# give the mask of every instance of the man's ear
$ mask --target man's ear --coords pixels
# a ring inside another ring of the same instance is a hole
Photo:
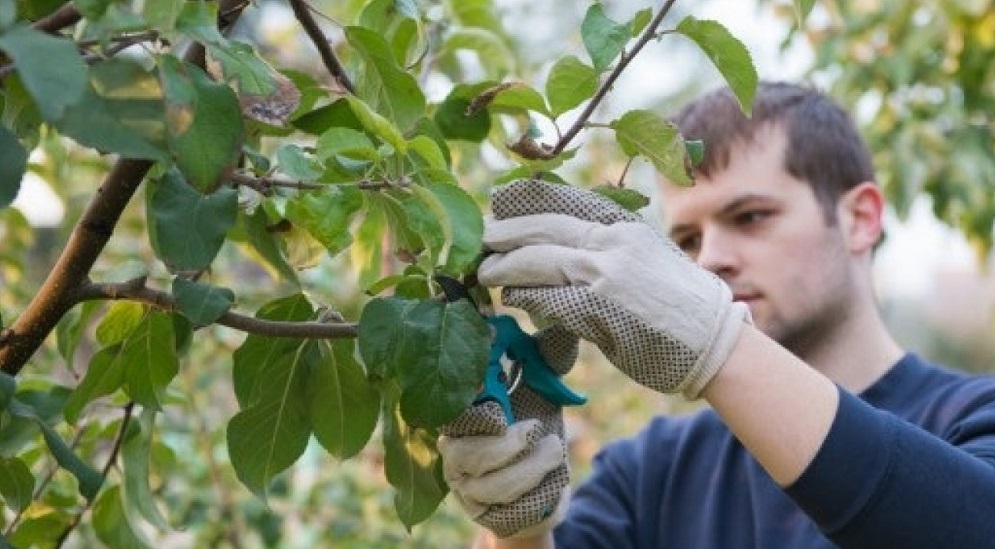
[[[880,187],[872,182],[864,182],[847,191],[841,198],[837,206],[839,218],[851,252],[858,253],[872,250],[881,237],[883,230],[883,216],[885,201]]]

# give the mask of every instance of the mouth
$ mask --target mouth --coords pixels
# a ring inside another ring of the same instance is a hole
[[[733,301],[738,302],[743,302],[749,304],[760,299],[761,296],[759,294],[751,293],[733,293]]]

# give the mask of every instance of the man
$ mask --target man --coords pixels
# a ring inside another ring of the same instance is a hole
[[[484,284],[503,287],[503,302],[554,321],[565,330],[596,343],[614,365],[638,382],[658,390],[706,400],[710,408],[688,417],[659,417],[635,437],[608,445],[598,456],[591,476],[573,495],[547,472],[562,470],[565,459],[555,413],[533,414],[529,403],[518,403],[519,421],[499,435],[464,429],[479,409],[468,411],[440,442],[452,492],[487,530],[478,547],[826,548],[830,547],[963,548],[995,547],[995,379],[951,372],[903,351],[890,336],[877,311],[871,276],[872,251],[880,238],[883,203],[866,148],[846,114],[821,93],[796,85],[761,83],[750,119],[744,118],[729,90],[716,91],[684,108],[674,120],[687,139],[703,139],[707,152],[691,189],[664,183],[661,197],[669,236],[685,253],[633,216],[591,193],[527,180],[497,190],[484,242],[493,251],[477,273]]]

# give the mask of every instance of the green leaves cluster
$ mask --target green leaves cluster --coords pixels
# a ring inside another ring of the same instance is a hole
[[[744,47],[716,23],[688,17],[667,31],[649,7],[618,23],[599,2],[590,6],[579,29],[584,49],[551,61],[547,72],[521,64],[490,0],[447,2],[427,9],[411,0],[372,0],[337,6],[342,40],[331,49],[344,68],[332,74],[271,66],[252,44],[235,40],[218,28],[228,2],[75,0],[82,21],[53,33],[32,26],[61,5],[54,1],[0,3],[0,65],[5,75],[0,100],[0,208],[16,197],[31,150],[70,148],[101,168],[112,159],[141,159],[151,165],[137,210],[127,214],[142,237],[127,247],[142,276],[107,285],[108,274],[92,272],[59,303],[109,297],[115,303],[77,302],[57,328],[56,351],[69,375],[18,388],[11,377],[0,377],[0,492],[5,508],[19,514],[7,531],[13,545],[49,544],[91,512],[92,535],[109,547],[152,547],[146,532],[172,530],[181,519],[162,509],[154,483],[157,452],[171,455],[156,419],[188,413],[210,391],[206,383],[177,387],[182,377],[196,377],[206,339],[212,340],[211,362],[232,354],[230,384],[224,392],[238,405],[221,438],[237,480],[264,502],[285,491],[283,473],[306,458],[313,439],[325,459],[346,460],[366,449],[380,426],[384,476],[395,489],[394,508],[407,529],[431,516],[447,492],[435,443],[439,428],[471,405],[484,374],[490,334],[480,314],[467,302],[448,303],[438,298],[434,275],[471,276],[480,258],[483,226],[480,203],[492,182],[536,175],[562,181],[556,172],[577,153],[561,123],[584,109],[577,131],[609,131],[619,158],[642,157],[672,181],[688,185],[701,143],[686,142],[659,113],[637,109],[605,123],[589,119],[612,82],[640,47],[665,34],[680,33],[699,44],[733,88],[747,112],[757,77]],[[632,210],[645,206],[647,199],[619,183],[596,189]],[[555,125],[560,141],[548,144],[536,130],[538,116]],[[481,160],[487,150],[512,166],[498,175]],[[452,84],[441,99],[427,92],[427,78]],[[48,459],[61,469],[55,481],[41,479]],[[251,332],[239,342],[215,323]],[[118,218],[88,228],[110,232]],[[359,321],[354,325],[333,313],[341,308]],[[482,78],[467,77],[468,56]],[[23,240],[10,223],[5,238]],[[143,45],[118,55],[131,40]],[[547,76],[534,87],[532,72]]]

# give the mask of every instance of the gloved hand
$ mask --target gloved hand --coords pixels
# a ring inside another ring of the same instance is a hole
[[[521,537],[540,534],[551,529],[562,520],[569,500],[569,476],[561,406],[550,402],[523,383],[509,396],[515,423],[508,427],[501,405],[490,401],[472,406],[454,421],[443,427],[438,447],[443,459],[444,476],[458,502],[474,520],[500,537]],[[577,357],[577,337],[560,326],[553,326],[535,334],[541,353],[553,370],[561,376],[571,369]]]
[[[681,392],[688,398],[695,399],[726,361],[749,315],[747,305],[733,302],[730,290],[717,276],[699,267],[672,243],[637,216],[596,193],[564,185],[556,185],[534,180],[521,180],[498,188],[491,199],[494,218],[485,228],[484,245],[494,252],[481,263],[477,279],[486,286],[503,286],[502,299],[505,305],[521,308],[561,324],[574,333],[596,344],[613,364],[640,384],[662,392]]]

